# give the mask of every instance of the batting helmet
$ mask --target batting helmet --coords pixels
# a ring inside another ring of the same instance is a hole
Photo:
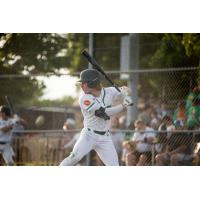
[[[97,70],[93,69],[85,69],[87,70],[83,70],[80,75],[80,79],[79,82],[86,83],[89,85],[87,86],[92,88],[95,87],[100,84],[101,80],[100,74]]]
[[[10,117],[11,115],[11,111],[9,107],[4,105],[0,107],[0,112],[7,114],[5,115],[8,116]]]

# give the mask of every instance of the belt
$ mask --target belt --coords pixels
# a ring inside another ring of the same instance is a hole
[[[6,142],[1,142],[0,140],[0,144],[3,144],[1,145],[6,144],[8,143]]]
[[[91,130],[90,128],[86,128],[90,131],[92,131],[97,134],[101,135],[105,135],[106,131],[101,131]]]

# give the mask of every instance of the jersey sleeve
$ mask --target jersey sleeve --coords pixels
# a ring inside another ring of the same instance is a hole
[[[4,127],[5,127],[5,126],[0,119],[0,129]]]
[[[81,97],[79,101],[80,107],[84,110],[88,111],[89,112],[94,112],[100,108],[101,107],[100,105],[92,95],[85,95]]]
[[[122,96],[122,93],[118,91],[115,87],[108,87],[107,89],[112,96],[112,98],[114,101],[117,97]]]

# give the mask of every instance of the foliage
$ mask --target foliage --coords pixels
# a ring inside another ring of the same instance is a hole
[[[88,47],[88,34],[84,33],[54,34],[41,33],[27,34],[0,34],[0,75],[11,74],[21,75],[23,74],[32,75],[40,73],[48,74],[49,73],[55,73],[62,68],[66,68],[72,73],[80,71],[87,67],[88,63],[81,54],[82,50]],[[144,33],[140,35],[140,43],[139,47],[140,52],[139,63],[140,68],[162,68],[175,67],[181,68],[189,66],[198,66],[200,59],[200,34],[185,33],[185,34]],[[16,105],[25,104],[29,104],[37,101],[42,96],[45,86],[42,82],[37,80],[34,76],[28,76],[25,78],[5,78],[1,77],[0,82],[0,89],[1,93],[0,100],[0,104],[5,103],[3,95],[11,95]],[[101,33],[99,34],[94,34],[94,56],[100,64],[107,70],[119,70],[120,66],[120,48],[121,36],[127,35],[127,33],[111,33],[107,34]],[[144,88],[143,92],[147,92],[144,86],[150,86],[152,93],[157,97],[160,93],[161,83],[174,82],[178,84],[183,84],[186,88],[186,92],[191,87],[195,85],[198,77],[198,73],[189,77],[194,79],[191,84],[186,73],[182,73],[179,80],[170,80],[170,77],[166,77],[156,76],[154,79],[150,78],[140,78],[140,85]],[[117,84],[126,84],[125,81],[120,81],[119,74],[112,76]],[[184,95],[182,90],[177,91],[178,96]],[[54,103],[45,101],[44,104],[49,104]],[[170,86],[172,90],[174,88]]]
[[[160,42],[158,42],[158,45],[155,45],[153,51],[147,52],[143,59],[143,63],[150,68],[157,68],[161,69],[164,68],[175,68],[196,67],[199,65],[199,56],[198,52],[199,44],[190,42],[191,46],[187,45],[189,44],[189,37],[191,41],[197,41],[197,37],[196,34],[160,34],[159,36]],[[177,99],[182,98],[187,95],[190,89],[192,89],[197,83],[198,73],[193,73],[186,71],[182,71],[184,72],[169,73],[161,75],[156,78],[152,79],[151,78],[147,79],[141,80],[141,85],[146,86],[144,85],[149,85],[151,88],[151,83],[153,82],[152,92],[158,97],[159,95],[163,93],[162,89],[165,89],[165,95],[160,98],[167,99],[173,99],[171,98]],[[173,97],[169,95],[171,95],[173,90],[175,92]],[[145,87],[143,87],[143,92],[145,92]],[[196,51],[195,53],[194,48]]]
[[[57,99],[51,100],[47,99],[41,100],[43,99],[37,100],[32,102],[32,105],[44,107],[49,106],[56,107],[73,105],[75,101],[75,98],[74,98],[70,96],[64,96],[64,97]]]
[[[13,74],[17,75],[28,74],[26,75],[40,73],[54,72],[59,69],[65,67],[69,61],[64,54],[69,44],[68,44],[66,36],[57,34],[0,34],[0,75],[6,75]],[[0,79],[0,90],[1,92],[0,103],[3,104],[5,103],[4,99],[4,95],[10,95],[14,101],[15,105],[23,104],[29,100],[37,99],[39,97],[43,94],[43,90],[45,86],[42,82],[38,82],[36,78],[32,76],[28,76],[25,78],[13,78],[8,76]]]
[[[191,56],[194,55],[198,57],[199,59],[200,55],[200,35],[199,33],[193,34],[195,33],[187,33],[183,35],[183,37],[182,44],[184,45],[186,53],[187,56]]]

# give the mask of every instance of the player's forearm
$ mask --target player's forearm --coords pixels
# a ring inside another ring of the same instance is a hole
[[[108,108],[105,109],[106,114],[109,116],[111,116],[119,113],[123,111],[124,110],[124,106],[121,104],[119,104],[119,105]]]

